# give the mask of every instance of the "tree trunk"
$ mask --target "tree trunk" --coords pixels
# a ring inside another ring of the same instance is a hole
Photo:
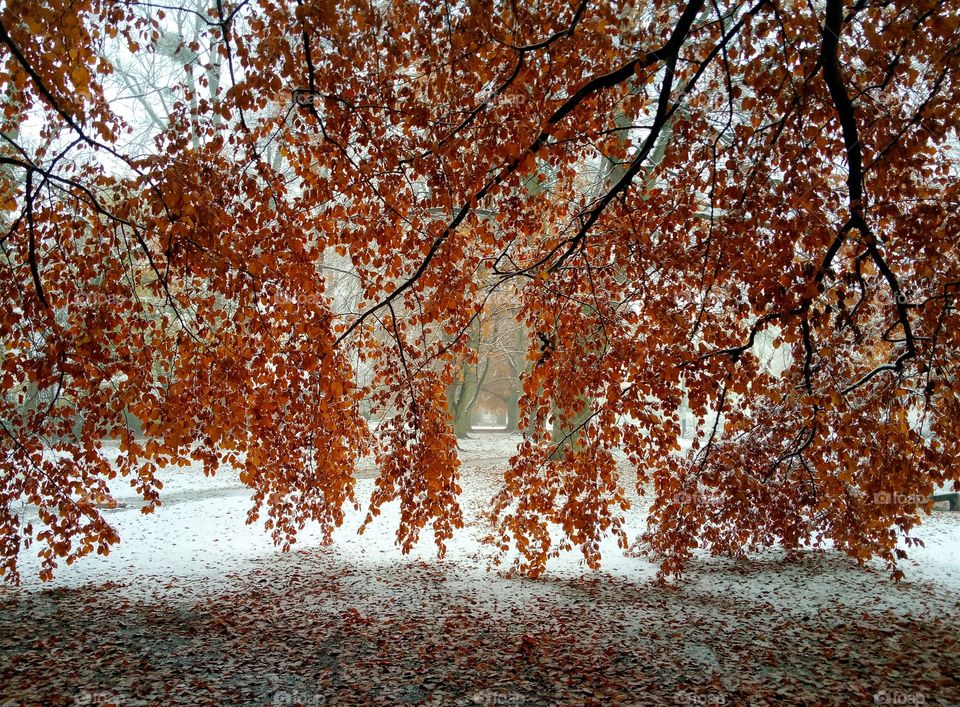
[[[510,367],[513,374],[505,400],[507,416],[506,431],[511,432],[517,432],[520,428],[520,400],[522,393],[522,372],[525,372],[529,364],[526,360],[527,334],[525,328],[521,322],[517,322],[515,345],[512,354],[508,356]]]
[[[519,427],[520,408],[519,403],[520,396],[519,391],[519,386],[515,387],[511,383],[511,388],[506,401],[506,431],[513,433],[518,431]]]
[[[471,429],[471,414],[478,387],[478,382],[476,370],[476,366],[465,362],[461,369],[462,379],[458,385],[451,412],[452,416],[455,435],[460,439],[467,438]]]

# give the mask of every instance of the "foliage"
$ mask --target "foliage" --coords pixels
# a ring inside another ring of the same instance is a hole
[[[960,114],[960,8],[954,0],[789,3],[773,0],[457,2],[224,2],[158,6],[147,2],[12,0],[0,12],[2,276],[0,395],[0,558],[9,578],[23,543],[39,540],[47,578],[60,559],[107,551],[118,538],[96,507],[113,475],[127,476],[154,508],[159,502],[158,468],[201,458],[211,473],[222,463],[238,464],[278,542],[288,545],[307,520],[332,530],[353,498],[353,468],[359,456],[375,450],[384,469],[371,511],[398,497],[405,508],[398,539],[405,548],[431,523],[440,545],[460,523],[454,438],[446,419],[446,390],[458,377],[474,320],[493,296],[515,300],[530,338],[520,426],[529,431],[493,507],[497,543],[520,548],[519,569],[537,575],[555,549],[572,543],[595,565],[598,534],[618,530],[626,508],[613,454],[621,448],[653,494],[650,541],[667,574],[679,573],[697,545],[735,554],[777,542],[790,548],[829,540],[859,560],[881,555],[897,577],[897,535],[910,533],[935,485],[960,478],[957,288],[960,281],[956,128]],[[146,141],[117,73],[136,64],[164,62],[173,81],[140,105],[163,116]],[[676,454],[684,400],[702,422],[691,456]],[[784,352],[784,370],[772,371],[756,353],[763,336]],[[20,499],[39,507],[39,528],[25,526],[14,505]],[[107,463],[102,444],[121,439],[119,468]],[[559,453],[550,425],[579,440]],[[373,435],[360,406],[389,420]]]

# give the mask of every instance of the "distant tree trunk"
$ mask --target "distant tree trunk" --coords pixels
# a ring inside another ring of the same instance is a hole
[[[483,369],[483,373],[478,375],[478,365],[464,363],[462,369],[462,380],[457,384],[453,384],[455,393],[451,399],[448,391],[448,398],[455,433],[458,438],[467,438],[472,428],[472,416],[480,390],[489,368],[489,361]]]
[[[519,386],[515,390],[512,385],[510,392],[506,401],[506,431],[513,433],[519,430],[520,405],[519,407]]]
[[[447,394],[448,410],[453,424],[454,432],[458,439],[467,439],[472,428],[471,419],[472,413],[482,382],[482,378],[486,376],[486,366],[482,377],[478,375],[478,367],[465,359],[461,365],[461,371],[460,380],[453,383],[448,387]],[[479,335],[471,333],[469,343],[472,348],[479,348]]]
[[[454,432],[458,438],[467,438],[471,429],[470,413],[471,401],[477,388],[477,377],[475,365],[464,363],[462,369],[462,379],[458,388],[458,392],[453,409]]]
[[[506,428],[507,432],[518,432],[520,423],[520,400],[522,392],[522,373],[525,369],[525,359],[527,336],[524,326],[518,322],[517,326],[515,344],[513,353],[508,357],[513,376],[510,382],[505,400],[507,417]]]

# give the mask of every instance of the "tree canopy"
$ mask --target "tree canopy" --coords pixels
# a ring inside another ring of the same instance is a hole
[[[406,550],[430,531],[440,549],[462,522],[457,454],[446,392],[472,357],[471,334],[484,310],[511,302],[528,350],[519,409],[524,435],[491,508],[492,543],[517,553],[516,568],[536,576],[558,549],[576,548],[596,567],[603,534],[619,534],[628,505],[617,455],[624,454],[651,498],[649,544],[667,575],[680,573],[696,546],[733,555],[776,544],[792,549],[831,542],[860,561],[879,555],[897,577],[898,539],[917,524],[934,488],[960,479],[960,330],[956,306],[960,269],[956,128],[960,121],[960,1],[938,0],[782,2],[778,0],[611,1],[235,0],[10,0],[0,11],[0,227],[0,570],[15,580],[20,550],[38,542],[44,573],[119,540],[99,508],[115,475],[127,476],[154,509],[160,502],[159,468],[201,460],[208,471],[234,464],[255,494],[251,520],[262,517],[279,544],[289,545],[307,521],[331,532],[354,499],[354,467],[369,452],[381,468],[369,513],[396,499],[403,509],[397,540]],[[681,406],[700,421],[692,451],[680,454]],[[36,525],[24,522],[21,500],[40,509]],[[104,441],[119,440],[120,457],[109,457]]]

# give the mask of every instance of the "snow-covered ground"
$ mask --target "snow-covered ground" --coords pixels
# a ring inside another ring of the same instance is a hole
[[[612,538],[603,547],[603,569],[592,573],[573,552],[551,561],[543,580],[512,578],[488,567],[492,551],[479,540],[485,531],[479,518],[494,489],[493,482],[519,438],[486,430],[462,443],[463,503],[467,524],[449,544],[446,558],[438,562],[429,532],[410,556],[402,556],[394,543],[399,509],[388,505],[362,536],[357,534],[374,481],[373,468],[358,469],[359,512],[350,510],[331,547],[306,528],[291,553],[280,553],[261,526],[245,524],[251,494],[230,469],[208,478],[198,469],[167,470],[161,508],[145,516],[134,494],[117,485],[114,495],[127,506],[107,511],[123,541],[107,557],[93,556],[57,570],[54,581],[40,585],[36,557],[23,557],[21,588],[0,588],[0,693],[19,705],[32,695],[50,703],[103,699],[124,704],[209,703],[397,703],[564,704],[649,703],[777,703],[776,690],[785,701],[853,701],[879,694],[934,703],[957,691],[960,660],[953,636],[960,611],[960,512],[936,511],[916,534],[927,546],[910,550],[906,581],[894,585],[882,568],[861,569],[837,552],[817,552],[788,563],[775,550],[742,562],[698,556],[683,580],[667,588],[653,583],[657,568],[650,560],[623,553]],[[289,637],[313,642],[322,659],[284,671],[276,630],[264,632],[253,616],[285,626]],[[115,658],[70,680],[57,668],[71,655],[85,654],[94,645],[119,652]],[[131,657],[116,646],[126,640],[156,674],[145,684],[121,678]],[[229,679],[207,675],[204,661],[225,659],[207,654],[212,646],[231,651]],[[234,656],[247,650],[252,632],[264,643],[261,669]],[[174,649],[154,642],[151,620],[174,634],[188,633]],[[50,651],[50,669],[29,679],[21,663]],[[626,527],[631,536],[643,531],[646,516],[638,503]],[[522,672],[532,665],[547,673],[559,665],[547,688]],[[449,641],[463,641],[471,666],[458,668]],[[561,684],[563,670],[579,675],[588,693]],[[47,626],[61,641],[54,651],[40,628],[24,632],[23,625]],[[456,681],[423,655],[445,655]],[[188,674],[193,682],[163,691],[156,685]],[[914,660],[909,670],[897,661]]]
[[[214,581],[242,570],[245,562],[262,561],[283,555],[260,523],[248,525],[245,518],[252,505],[251,491],[240,482],[237,470],[226,468],[206,477],[198,464],[188,468],[166,467],[157,474],[163,483],[162,506],[150,515],[141,513],[142,500],[121,476],[111,482],[111,492],[118,507],[102,510],[122,539],[108,556],[89,555],[71,566],[61,562],[51,583],[38,580],[39,558],[30,554],[23,555],[21,567],[22,589],[78,587],[106,582],[122,582],[132,594],[153,589],[159,580]],[[361,537],[357,531],[365,516],[377,473],[372,459],[364,459],[359,466],[356,492],[361,511],[348,508],[346,521],[335,535],[335,547],[346,557],[369,558],[371,562],[390,562],[402,558],[393,536],[399,523],[399,504],[384,505],[381,514]],[[463,441],[461,453],[465,508],[479,509],[490,498],[489,474],[477,475],[479,471],[503,467],[520,438],[500,433],[479,433],[475,438]],[[475,528],[466,528],[456,536],[449,549],[449,558],[477,560],[481,545]],[[420,544],[408,559],[431,561],[437,556],[431,533],[425,531]],[[320,535],[308,526],[298,536],[296,550],[320,545]]]
[[[154,588],[158,578],[195,581],[216,580],[240,570],[245,562],[262,561],[282,555],[261,525],[244,522],[251,506],[250,491],[241,483],[235,470],[227,468],[208,478],[199,467],[183,468],[168,467],[162,471],[162,506],[149,516],[138,512],[143,502],[119,477],[112,489],[120,507],[104,511],[123,539],[107,556],[89,556],[71,566],[60,564],[53,582],[41,583],[37,578],[38,558],[27,553],[22,562],[23,589],[74,587],[111,581],[125,583],[133,593]],[[475,520],[490,498],[496,470],[504,468],[519,439],[516,435],[482,431],[461,442],[463,504],[468,516],[467,527],[458,532],[448,546],[447,563],[472,565],[485,576],[490,550],[479,541],[483,531]],[[356,532],[365,517],[367,501],[375,483],[375,471],[370,460],[358,469],[357,494],[361,510],[348,509],[346,522],[335,534],[335,552],[355,560],[375,563],[402,561],[434,561],[436,554],[430,533],[425,531],[420,544],[408,558],[402,558],[393,538],[400,518],[397,504],[387,505],[362,537]],[[910,549],[910,559],[906,564],[907,584],[933,583],[960,592],[960,514],[936,510],[916,534],[926,547]],[[688,582],[716,585],[724,592],[753,593],[752,583],[731,567],[746,565],[757,578],[766,579],[762,567],[786,583],[791,574],[789,564],[778,563],[779,553],[771,552],[742,564],[705,556],[693,566]],[[654,577],[657,567],[649,560],[624,553],[611,537],[602,547],[604,573],[639,582]],[[801,610],[816,606],[822,594],[836,592],[835,578],[828,575],[805,579],[799,595],[808,599],[797,604],[795,595],[784,606]],[[549,572],[561,578],[588,573],[575,552],[550,561]],[[640,501],[628,515],[627,533],[636,536],[645,528],[646,514]],[[320,545],[320,537],[308,527],[298,537],[297,550]],[[883,583],[881,601],[895,602],[898,593]],[[737,579],[725,585],[724,574]]]

